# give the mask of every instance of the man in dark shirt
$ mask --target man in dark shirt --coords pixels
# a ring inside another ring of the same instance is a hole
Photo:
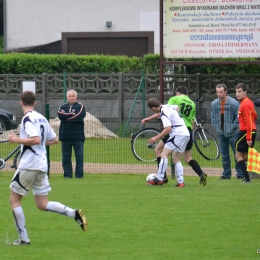
[[[77,102],[77,92],[73,89],[67,91],[67,103],[61,105],[58,111],[58,116],[61,121],[59,132],[59,139],[62,143],[62,164],[64,172],[64,178],[72,178],[72,164],[71,160],[72,152],[72,146],[74,149],[76,160],[75,178],[83,178],[84,173],[83,169],[84,145],[85,138],[84,129],[84,119],[86,115],[86,110],[83,104]]]

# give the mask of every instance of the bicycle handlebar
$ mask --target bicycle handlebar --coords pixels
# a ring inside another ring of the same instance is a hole
[[[199,104],[202,102],[203,98],[204,97],[201,97],[196,99],[196,103]]]

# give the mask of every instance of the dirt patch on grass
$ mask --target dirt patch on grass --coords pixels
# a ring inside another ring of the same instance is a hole
[[[86,174],[89,173],[105,173],[134,174],[143,174],[156,173],[157,171],[157,166],[153,164],[154,165],[148,165],[126,164],[107,164],[85,163],[84,166],[84,171]],[[63,171],[62,166],[60,162],[51,162],[50,169],[50,173],[63,173]],[[206,168],[202,169],[210,176],[210,175],[215,176],[220,176],[222,172],[222,170],[218,168]],[[191,167],[185,166],[184,167],[184,174],[187,176],[198,176],[194,172]],[[167,174],[171,174],[171,168],[170,165],[167,169]],[[75,169],[75,164],[73,164],[73,168]]]

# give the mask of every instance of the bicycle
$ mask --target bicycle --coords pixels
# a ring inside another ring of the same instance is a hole
[[[151,144],[148,143],[148,140],[154,136],[158,135],[161,131],[159,129],[153,128],[144,128],[133,134],[131,136],[131,149],[133,154],[137,160],[147,162],[152,162],[156,160],[154,149],[158,144],[160,140],[158,140],[158,142]]]
[[[20,153],[21,153],[20,149],[20,145],[19,145],[17,146],[4,158],[2,158],[1,154],[0,157],[0,170],[6,167],[6,162],[14,155],[13,165],[10,166],[10,168],[14,168],[15,170],[17,169],[20,162]],[[5,141],[0,141],[0,144],[6,143],[10,142],[7,140],[3,140]]]
[[[208,160],[215,160],[219,158],[220,154],[220,150],[218,142],[215,138],[208,130],[204,128],[203,124],[204,120],[196,117],[194,121],[194,129],[192,135],[193,141],[197,150],[201,156]],[[131,135],[131,149],[133,154],[137,160],[147,162],[152,162],[156,160],[154,152],[154,148],[156,147],[159,142],[152,144],[148,144],[148,140],[152,137],[159,134],[161,131],[155,128],[144,128]],[[199,106],[202,101],[202,98],[196,100],[196,110]]]

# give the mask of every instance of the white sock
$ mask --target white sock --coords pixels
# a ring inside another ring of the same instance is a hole
[[[21,240],[26,241],[30,240],[28,238],[26,227],[25,224],[25,218],[22,207],[20,206],[13,209],[13,215],[16,228],[19,236]]]
[[[163,180],[164,178],[164,174],[167,168],[168,164],[168,158],[161,158],[161,159],[158,170],[158,178],[159,180]]]
[[[179,162],[175,164],[175,170],[177,178],[177,182],[181,184],[182,183],[184,183],[183,171],[183,167],[181,162]]]
[[[46,210],[49,211],[64,215],[72,218],[75,218],[75,210],[68,207],[58,202],[49,201],[47,205]]]

